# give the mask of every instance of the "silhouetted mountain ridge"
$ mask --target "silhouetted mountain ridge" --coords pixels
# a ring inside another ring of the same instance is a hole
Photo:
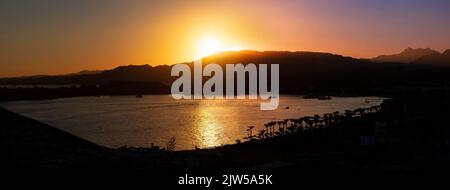
[[[170,74],[171,66],[165,65],[158,66],[142,65],[130,65],[126,66],[120,66],[111,70],[106,70],[101,72],[71,75],[51,76],[38,76],[28,77],[8,78],[0,79],[0,84],[17,85],[33,85],[37,84],[41,85],[50,84],[54,85],[63,84],[104,84],[113,81],[128,81],[151,82],[159,82],[165,84],[170,84],[174,79]],[[237,52],[234,51],[222,52],[212,55],[203,59],[204,64],[213,63],[217,63],[222,65],[227,64],[241,63],[272,64],[276,63],[282,65],[300,64],[311,69],[321,70],[327,68],[319,68],[323,65],[346,64],[362,62],[368,62],[361,60],[328,53],[304,52],[270,51],[261,52],[257,51],[246,50]],[[286,72],[292,72],[291,69]],[[193,62],[187,63],[192,65]]]
[[[449,49],[440,54],[432,54],[424,56],[421,57],[413,62],[413,63],[418,64],[427,64],[444,67],[450,67],[450,49]]]
[[[438,87],[450,85],[450,68],[436,67],[432,65],[420,64],[408,64],[396,63],[382,64],[363,59],[357,59],[329,53],[305,52],[267,51],[263,52],[255,51],[229,51],[215,54],[203,59],[203,64],[217,63],[221,65],[240,63],[244,64],[253,63],[257,65],[262,64],[280,64],[280,89],[282,93],[323,93],[336,95],[361,94],[375,94],[382,92],[405,91],[405,88],[430,87]],[[29,78],[0,79],[0,84],[79,84],[100,86],[101,92],[95,92],[96,95],[111,94],[170,93],[171,82],[177,78],[170,75],[172,66],[129,65],[119,67],[96,74],[71,76],[52,76]],[[437,55],[447,57],[449,51]],[[406,50],[404,54],[410,54],[415,50]],[[79,94],[88,95],[90,91]],[[194,62],[188,62],[192,66]],[[435,54],[426,56],[434,56]]]
[[[66,74],[66,77],[68,74],[68,76],[83,75],[87,75],[98,74],[104,72],[104,70],[85,70],[78,72],[74,73]],[[61,76],[65,76],[65,75],[63,75]]]
[[[172,67],[166,65],[158,66],[153,67],[149,65],[131,65],[127,66],[121,66],[114,69],[105,71],[106,72],[100,73],[97,77],[99,83],[121,80],[119,81],[130,81],[151,82],[160,82],[164,84],[167,84],[171,82],[169,79],[170,75],[170,68]]]
[[[153,67],[149,65],[129,65],[127,66],[120,66],[111,70],[108,70],[96,72],[85,72],[77,74],[73,74],[53,76],[32,76],[28,77],[6,78],[0,79],[0,84],[7,85],[65,85],[86,84],[90,85],[103,84],[115,81],[125,81],[148,82],[157,82],[168,83],[167,79],[170,74],[170,67],[166,65],[159,66]]]
[[[372,59],[372,61],[377,62],[388,62],[407,63],[411,63],[419,59],[420,58],[425,56],[436,55],[441,54],[437,51],[429,48],[420,48],[416,49],[410,48],[405,49],[405,50],[398,54],[386,55],[381,55]]]

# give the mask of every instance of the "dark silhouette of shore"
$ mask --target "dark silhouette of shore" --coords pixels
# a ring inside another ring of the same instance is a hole
[[[239,170],[243,168],[254,171],[272,171],[299,169],[349,170],[354,171],[403,171],[446,170],[450,169],[450,157],[449,120],[446,116],[450,111],[448,91],[444,93],[418,94],[405,98],[400,97],[385,101],[381,106],[338,113],[274,122],[262,133],[250,133],[248,141],[212,149],[184,151],[169,151],[158,148],[132,148],[110,149],[99,146],[39,122],[18,115],[4,109],[0,109],[1,133],[1,147],[6,156],[2,157],[2,167],[58,168],[123,169],[159,171],[210,171]],[[422,98],[419,102],[414,98]]]
[[[1,127],[0,140],[2,155],[0,164],[2,168],[80,168],[88,168],[95,167],[97,168],[120,167],[119,160],[119,156],[109,149],[99,146],[55,128],[39,122],[16,114],[2,108],[0,108]]]

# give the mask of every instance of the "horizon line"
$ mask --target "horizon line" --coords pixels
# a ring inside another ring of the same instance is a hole
[[[164,66],[171,66],[177,64],[185,63],[189,63],[195,61],[195,57],[192,60],[169,64],[158,64],[154,65],[147,63],[125,64],[114,66],[109,68],[99,69],[94,69],[90,70],[89,68],[76,71],[63,73],[47,74],[32,74],[28,75],[6,76],[0,76],[0,79],[19,78],[42,77],[60,76],[64,76],[78,74],[84,72],[101,72],[114,69],[119,67],[126,66],[143,66],[147,65],[151,67]],[[262,50],[246,49],[241,50],[235,50],[219,51],[205,57],[201,57],[202,59],[222,53],[233,52],[256,52],[260,53],[269,52],[277,52],[298,53],[302,52],[307,53],[320,53],[336,55],[357,59],[370,60],[379,56],[392,55],[398,54],[402,52],[387,54],[381,54],[371,58],[351,56],[332,52],[321,51],[301,50]],[[442,53],[450,49],[445,49],[441,51],[428,47],[422,47],[414,48],[408,47],[401,50],[412,49],[429,49],[434,50],[440,53]]]

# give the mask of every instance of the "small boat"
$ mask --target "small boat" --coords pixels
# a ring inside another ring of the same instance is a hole
[[[323,100],[329,100],[332,98],[329,96],[320,96],[316,99]]]
[[[302,97],[305,99],[315,99],[318,97],[314,95],[306,95]]]

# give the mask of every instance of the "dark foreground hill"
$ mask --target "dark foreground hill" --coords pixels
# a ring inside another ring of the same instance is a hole
[[[2,108],[0,108],[1,127],[0,128],[0,147],[2,153],[0,165],[1,168],[88,168],[92,169],[101,168],[120,167],[120,163],[124,158],[119,156],[109,149],[99,146],[50,126],[16,114]]]

